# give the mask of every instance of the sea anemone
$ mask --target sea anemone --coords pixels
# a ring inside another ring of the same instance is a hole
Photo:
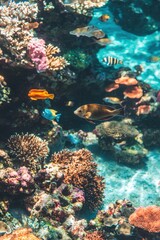
[[[160,232],[160,207],[156,206],[149,206],[145,207],[142,207],[137,209],[135,212],[131,214],[129,218],[129,222],[130,224],[135,226],[136,227],[141,228],[149,232],[157,233]]]
[[[49,152],[48,144],[47,141],[41,139],[33,134],[29,134],[27,133],[25,134],[17,134],[13,135],[9,138],[7,146],[8,146],[10,151],[9,151],[11,155],[13,155],[20,166],[25,166],[29,167],[32,172],[34,172],[34,170],[41,168],[43,165],[43,163]]]
[[[98,208],[102,203],[104,188],[104,184],[103,179],[101,176],[97,175],[97,164],[93,162],[93,158],[92,157],[91,152],[85,149],[81,149],[79,150],[74,152],[65,150],[62,151],[52,155],[51,160],[54,163],[56,163],[60,165],[60,169],[64,174],[64,182],[70,184],[72,184],[77,187],[83,190],[85,194],[86,203],[89,208],[92,209]]]

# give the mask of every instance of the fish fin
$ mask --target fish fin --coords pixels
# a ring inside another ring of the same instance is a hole
[[[96,124],[94,121],[90,120],[85,119],[87,120],[86,121],[92,124]]]
[[[91,115],[91,112],[87,112],[84,116],[87,120]]]
[[[58,123],[61,116],[61,114],[57,114],[56,116],[56,120]]]
[[[55,116],[57,112],[57,111],[53,109],[49,109],[53,116]]]
[[[31,100],[35,100],[36,101],[38,99],[31,97],[30,98]]]
[[[53,99],[52,100],[54,99],[54,94],[49,94],[49,99]]]
[[[53,125],[58,125],[58,123],[56,121],[52,120],[51,121]]]

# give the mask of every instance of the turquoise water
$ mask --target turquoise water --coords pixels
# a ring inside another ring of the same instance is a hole
[[[124,65],[134,69],[134,66],[140,64],[143,66],[144,70],[141,75],[137,78],[151,85],[155,89],[159,89],[160,79],[160,62],[149,62],[149,58],[153,56],[160,56],[160,35],[158,30],[152,34],[145,36],[138,36],[131,33],[125,31],[118,25],[114,22],[114,18],[108,7],[104,7],[99,10],[98,8],[94,13],[94,16],[89,25],[94,25],[104,31],[112,42],[105,47],[99,50],[97,54],[98,61],[105,66],[105,65],[102,61],[103,57],[110,56],[115,57],[123,61]],[[107,23],[100,22],[98,18],[104,13],[108,13],[111,18]]]

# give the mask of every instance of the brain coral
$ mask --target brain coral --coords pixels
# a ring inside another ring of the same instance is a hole
[[[41,139],[33,134],[29,134],[27,133],[25,134],[20,134],[22,135],[16,134],[11,136],[8,141],[8,145],[10,152],[10,154],[14,156],[16,159],[16,161],[20,162],[20,165],[23,166],[27,166],[33,171],[43,165],[43,162],[44,160],[47,156],[49,152],[48,144],[47,141]]]
[[[131,214],[129,218],[129,222],[130,224],[135,226],[136,227],[141,228],[149,232],[153,232],[156,233],[160,232],[160,207],[156,206],[148,206],[146,207],[142,207],[137,209],[135,212]]]
[[[54,164],[55,163],[59,164],[60,168],[60,169],[64,174],[64,182],[70,184],[72,184],[77,187],[83,190],[85,194],[86,204],[92,209],[99,207],[101,205],[103,198],[104,184],[103,179],[101,176],[97,175],[97,164],[93,162],[93,158],[92,157],[91,152],[85,149],[81,149],[79,150],[74,152],[65,150],[62,151],[52,155],[51,160]]]

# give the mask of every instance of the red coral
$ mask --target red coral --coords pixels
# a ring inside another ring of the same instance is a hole
[[[138,208],[135,212],[131,214],[129,218],[129,222],[130,224],[135,226],[136,227],[141,228],[149,232],[155,232],[153,233],[160,232],[160,207],[156,206],[150,206],[146,207]]]
[[[93,231],[95,232],[87,232],[86,236],[85,236],[84,240],[104,240],[103,236],[102,238],[102,233],[98,231]]]

